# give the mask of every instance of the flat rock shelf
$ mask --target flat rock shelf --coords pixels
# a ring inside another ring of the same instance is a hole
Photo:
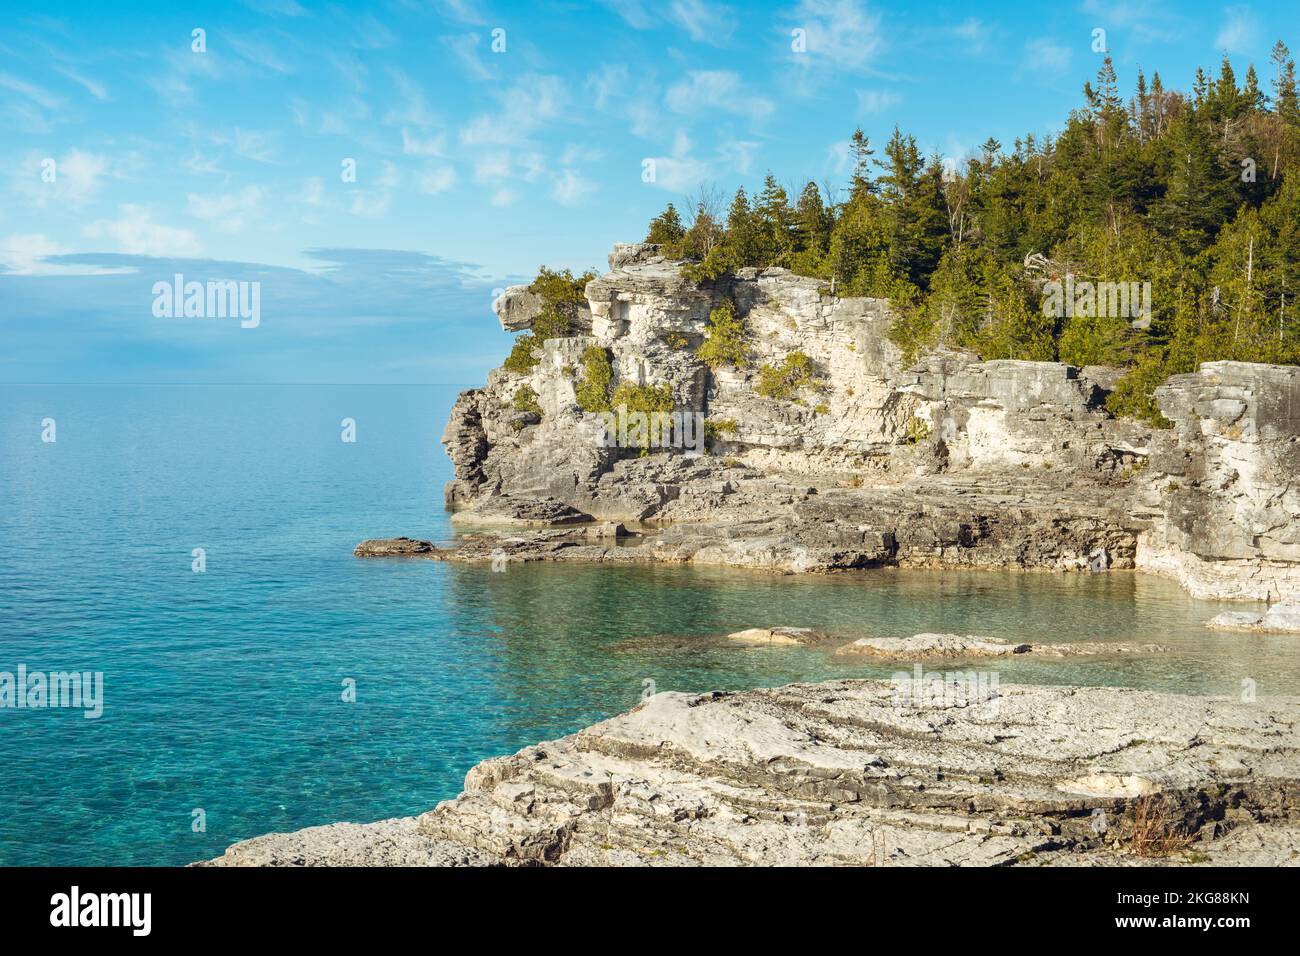
[[[463,794],[419,816],[364,824],[342,823],[245,840],[204,865],[600,865],[897,865],[1031,866],[1048,865],[1296,865],[1300,859],[1300,699],[1284,697],[1242,701],[1111,688],[1003,686],[987,699],[936,691],[951,683],[911,695],[888,681],[844,680],[729,693],[653,695],[630,711],[568,736],[483,762],[468,772]]]

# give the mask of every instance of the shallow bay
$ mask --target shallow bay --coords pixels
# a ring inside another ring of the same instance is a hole
[[[443,540],[452,534],[440,492],[452,472],[438,441],[457,388],[436,386],[0,386],[0,669],[103,671],[104,715],[93,721],[72,710],[0,710],[0,761],[7,781],[0,805],[0,864],[178,864],[216,855],[235,839],[340,820],[365,821],[423,811],[459,791],[465,771],[480,759],[569,732],[634,705],[645,688],[702,691],[848,676],[890,676],[896,666],[834,660],[824,649],[737,646],[723,635],[754,626],[811,626],[852,638],[946,630],[1031,641],[1122,640],[1172,644],[1170,655],[1123,659],[998,661],[1000,681],[1107,684],[1198,694],[1239,694],[1248,679],[1260,695],[1300,693],[1300,642],[1293,637],[1212,632],[1202,623],[1229,605],[1192,600],[1172,582],[1131,574],[867,572],[803,577],[664,567],[509,566],[506,572],[420,560],[356,560],[350,550],[361,538],[399,534]],[[40,441],[45,418],[57,420],[57,443]],[[344,418],[356,420],[356,443],[340,440]],[[204,548],[206,571],[192,571],[193,549]],[[206,831],[191,829],[195,809],[204,810]],[[356,703],[342,700],[347,680],[355,681]]]

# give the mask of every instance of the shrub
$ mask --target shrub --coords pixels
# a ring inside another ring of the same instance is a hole
[[[583,352],[582,361],[584,371],[583,380],[575,387],[575,394],[579,405],[587,412],[598,412],[610,410],[609,387],[612,380],[612,369],[607,350],[599,346],[592,345]]]
[[[597,276],[591,270],[575,278],[571,270],[555,271],[542,266],[538,275],[529,286],[529,290],[542,300],[540,311],[533,323],[533,331],[539,341],[571,335],[573,323],[585,303],[585,286]]]
[[[540,417],[543,413],[536,393],[529,384],[524,384],[515,392],[512,402],[512,406],[516,411],[531,412]]]
[[[732,419],[716,419],[710,418],[705,421],[704,429],[706,446],[712,442],[716,442],[720,439],[725,439],[735,434],[737,430],[736,422]]]
[[[614,409],[625,407],[628,413],[642,412],[649,416],[655,413],[672,413],[675,403],[672,387],[666,383],[659,385],[636,385],[625,381],[617,386],[609,403]],[[647,456],[654,428],[648,428],[643,436],[644,440],[641,450],[641,456]]]
[[[815,365],[805,353],[796,351],[788,354],[779,367],[765,364],[759,369],[759,381],[756,389],[760,395],[773,399],[788,400],[794,398],[801,389],[817,386],[818,377]]]
[[[539,364],[540,359],[534,354],[534,349],[538,342],[532,333],[524,333],[515,340],[510,354],[503,364],[503,369],[516,374],[526,374]]]
[[[931,432],[930,424],[917,416],[913,416],[908,420],[905,430],[904,442],[909,445],[916,445],[928,438]]]
[[[745,341],[745,328],[743,320],[736,314],[734,303],[728,299],[711,311],[704,341],[697,349],[697,356],[713,370],[728,365],[740,370],[748,364],[748,347]]]

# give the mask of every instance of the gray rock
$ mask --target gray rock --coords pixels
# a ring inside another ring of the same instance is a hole
[[[354,554],[359,557],[384,557],[418,555],[428,555],[436,550],[432,542],[406,537],[398,537],[383,539],[368,539],[359,543],[354,550]]]
[[[1207,863],[1295,864],[1300,833],[1294,814],[1300,778],[1300,700],[1201,698],[1110,688],[1003,686],[975,701],[950,680],[939,682],[940,695],[916,695],[903,683],[843,680],[729,694],[660,693],[630,711],[572,735],[480,763],[467,774],[464,793],[413,820],[317,828],[237,843],[213,863],[221,865],[800,865],[1157,865]],[[1131,820],[1140,805],[1172,839],[1166,854],[1146,855]]]
[[[1264,614],[1245,612],[1224,612],[1207,622],[1207,627],[1224,630],[1261,631],[1283,633],[1300,633],[1300,603],[1274,604]]]

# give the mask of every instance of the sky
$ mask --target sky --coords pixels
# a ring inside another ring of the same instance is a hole
[[[641,240],[651,217],[703,186],[757,189],[769,170],[795,191],[810,179],[839,191],[848,181],[847,139],[857,125],[881,145],[897,123],[927,151],[960,162],[991,135],[1008,146],[1023,134],[1057,132],[1108,51],[1128,92],[1140,67],[1185,90],[1199,64],[1215,72],[1225,52],[1241,76],[1252,61],[1267,85],[1269,51],[1277,38],[1300,48],[1300,16],[1293,2],[1253,2],[879,3],[866,0],[518,2],[398,0],[343,4],[290,0],[182,3],[6,3],[0,13],[0,382],[330,382],[477,384],[510,348],[489,307],[499,289],[535,275],[538,266],[603,270],[613,242]],[[180,274],[185,282],[259,282],[260,320],[156,315],[157,285]]]

